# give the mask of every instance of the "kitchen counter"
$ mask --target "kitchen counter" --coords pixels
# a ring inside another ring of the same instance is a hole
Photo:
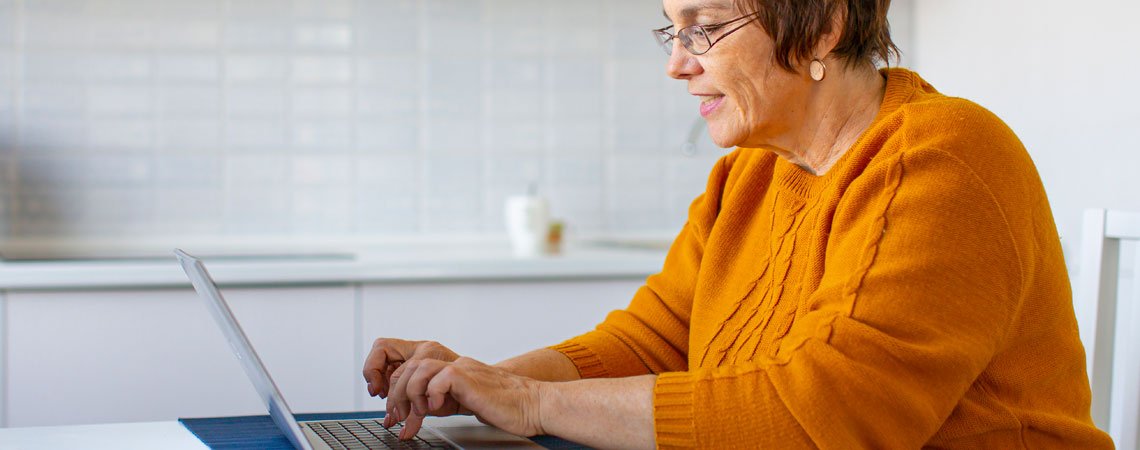
[[[184,250],[202,257],[219,285],[236,286],[373,283],[444,282],[452,281],[607,278],[644,277],[659,271],[663,263],[668,240],[644,239],[596,241],[568,245],[561,254],[534,258],[515,258],[505,241],[492,240],[460,242],[369,243],[357,246],[339,245],[247,246],[243,248],[214,244],[187,245]],[[171,252],[154,250],[140,251],[125,251],[118,257],[70,259],[8,260],[0,263],[0,290],[52,290],[181,287],[190,285]]]
[[[660,270],[666,252],[658,242],[628,240],[577,242],[560,255],[528,259],[513,258],[505,238],[495,240],[423,239],[418,242],[236,242],[178,239],[95,244],[90,242],[0,245],[0,253],[9,258],[0,264],[0,372],[0,386],[12,386],[0,399],[0,426],[30,426],[256,414],[260,407],[224,340],[171,252],[174,244],[204,259],[267,365],[283,377],[277,382],[297,411],[347,411],[374,408],[374,402],[356,381],[366,351],[379,336],[442,340],[462,354],[484,361],[497,361],[558,342],[591,329],[611,311],[625,307],[647,276]],[[79,386],[66,379],[79,361],[85,381]],[[213,393],[208,403],[201,400],[206,391]]]

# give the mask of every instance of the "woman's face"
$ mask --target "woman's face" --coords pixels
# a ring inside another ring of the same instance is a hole
[[[674,38],[674,48],[667,66],[668,76],[687,81],[690,94],[700,97],[700,113],[706,119],[710,135],[715,143],[721,147],[788,146],[802,120],[812,82],[808,76],[789,72],[776,65],[773,56],[774,42],[756,23],[751,22],[718,42],[705,54],[694,57]],[[665,13],[673,22],[675,32],[687,26],[720,23],[735,19],[743,15],[733,4],[732,0],[664,0]],[[715,41],[725,33],[745,22],[741,21],[711,32],[710,37]]]

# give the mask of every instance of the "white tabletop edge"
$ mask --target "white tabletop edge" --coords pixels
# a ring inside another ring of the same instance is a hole
[[[79,425],[11,428],[0,428],[0,450],[70,450],[75,449],[98,450],[142,450],[163,449],[170,450],[209,449],[178,421],[149,422]]]

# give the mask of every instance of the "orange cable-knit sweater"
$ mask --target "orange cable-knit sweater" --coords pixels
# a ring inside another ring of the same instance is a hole
[[[911,71],[890,68],[883,103],[872,125],[826,174],[817,177],[763,149],[738,149],[720,160],[711,172],[706,192],[692,204],[688,221],[671,247],[661,272],[648,278],[627,309],[612,312],[595,330],[554,347],[569,356],[584,378],[659,374],[654,391],[655,435],[659,447],[893,449],[920,448],[1112,448],[1108,436],[1093,426],[1089,412],[1090,394],[1059,237],[1040,178],[1022,144],[1000,119],[974,103],[942,95]]]

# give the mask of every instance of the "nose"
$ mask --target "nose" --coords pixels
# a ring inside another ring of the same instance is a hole
[[[703,68],[695,56],[690,53],[682,46],[676,38],[672,43],[674,46],[666,66],[666,72],[669,77],[676,79],[682,79],[686,80],[703,72]]]

